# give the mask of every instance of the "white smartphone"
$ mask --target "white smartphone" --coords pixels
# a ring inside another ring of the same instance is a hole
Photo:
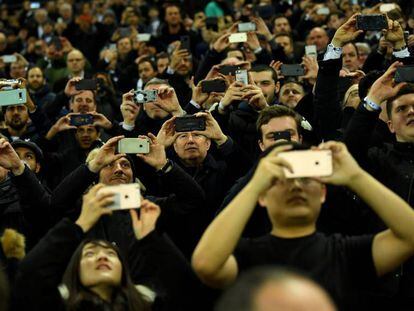
[[[331,176],[333,172],[332,153],[330,150],[299,150],[295,151],[282,152],[278,156],[284,159],[292,165],[293,173],[285,169],[285,174],[287,178],[315,177]]]
[[[146,42],[150,41],[151,35],[150,33],[140,33],[142,34],[137,34],[137,40],[140,42]]]
[[[141,207],[141,199],[140,186],[136,182],[131,184],[126,184],[111,186],[107,186],[99,190],[97,194],[104,193],[114,193],[114,202],[110,205],[106,207],[114,210],[135,209]]]
[[[316,13],[319,15],[329,15],[330,13],[330,9],[327,7],[322,7],[318,9]]]
[[[236,70],[235,75],[235,80],[244,84],[245,85],[249,84],[248,77],[248,75],[247,70]]]
[[[308,57],[309,56],[316,58],[317,56],[317,50],[316,45],[306,45],[305,48],[305,53]]]
[[[396,9],[396,5],[393,3],[388,3],[380,5],[380,12],[382,13],[386,13],[392,10]]]
[[[118,141],[118,153],[133,154],[148,154],[150,151],[150,144],[148,140],[149,139],[137,138],[124,138]]]
[[[256,24],[252,22],[245,22],[247,23],[242,23],[238,24],[238,30],[239,32],[243,32],[256,31]]]
[[[247,34],[244,32],[240,33],[235,33],[230,35],[229,38],[229,42],[232,43],[242,43],[247,41]]]
[[[15,55],[3,55],[2,58],[4,63],[11,63],[16,62],[17,58]]]

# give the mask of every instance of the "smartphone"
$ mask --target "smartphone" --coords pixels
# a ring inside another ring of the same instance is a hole
[[[279,153],[278,157],[279,156],[284,159],[291,164],[293,171],[292,173],[286,169],[284,169],[285,174],[287,178],[316,177],[329,176],[333,174],[332,154],[331,150],[294,150],[296,151],[291,151]]]
[[[207,29],[212,30],[216,32],[218,31],[218,18],[216,17],[207,17],[205,21]]]
[[[116,50],[117,48],[117,47],[116,43],[112,43],[108,45],[108,49],[112,50]]]
[[[61,51],[63,48],[62,42],[61,41],[59,37],[53,37],[50,43],[50,44],[55,46],[55,48],[57,51]]]
[[[256,31],[256,24],[252,22],[248,22],[246,23],[242,23],[238,24],[238,32],[243,32]]]
[[[229,42],[232,43],[243,43],[247,41],[247,34],[244,32],[240,32],[242,33],[235,33],[230,35],[229,38]]]
[[[305,70],[301,64],[283,64],[281,67],[281,74],[286,77],[287,76],[302,76],[305,74]]]
[[[290,131],[277,131],[272,133],[274,141],[282,140],[291,141],[291,135]]]
[[[241,69],[240,66],[232,65],[224,65],[219,68],[219,73],[223,74],[224,75],[235,75],[236,71]]]
[[[180,38],[181,46],[180,44],[180,49],[185,49],[189,51],[191,50],[190,43],[190,37],[188,36],[181,36]]]
[[[97,83],[96,79],[83,79],[75,83],[75,89],[78,90],[96,90],[97,88]]]
[[[226,91],[226,83],[224,80],[220,79],[216,79],[212,80],[206,80],[201,82],[201,88],[203,93],[209,93],[213,92],[222,93]]]
[[[30,5],[30,9],[39,9],[40,7],[40,2],[31,2]]]
[[[317,15],[329,15],[330,13],[330,9],[327,7],[322,7],[320,8],[316,11]]]
[[[249,84],[247,70],[237,70],[235,74],[235,80],[244,84],[245,85]]]
[[[27,102],[27,98],[26,89],[13,89],[11,90],[4,90],[0,91],[0,106],[21,105],[26,103]]]
[[[395,4],[396,3],[387,3],[385,4],[381,4],[380,7],[380,12],[382,13],[386,13],[397,8]]]
[[[357,15],[356,18],[356,26],[358,30],[371,31],[379,31],[383,29],[388,29],[388,25],[387,20],[385,15],[381,14],[373,14],[371,15]]]
[[[414,83],[414,65],[405,65],[407,66],[398,67],[395,74],[394,79],[396,83],[404,82],[413,83]]]
[[[134,98],[135,103],[140,104],[146,103],[149,102],[155,102],[158,97],[157,90],[139,90],[134,92],[135,95]]]
[[[3,55],[2,58],[3,62],[6,63],[11,63],[16,62],[17,58],[15,55]]]
[[[133,154],[148,154],[150,151],[150,144],[148,139],[138,138],[124,138],[119,141],[118,142],[118,153]]]
[[[0,86],[12,86],[18,84],[20,84],[20,80],[16,79],[1,79],[0,82]]]
[[[100,189],[97,193],[97,195],[103,193],[114,193],[114,202],[106,207],[115,210],[135,209],[141,207],[141,199],[140,186],[136,182],[131,184],[124,184],[112,186],[107,186]]]
[[[138,42],[146,42],[150,41],[151,37],[151,34],[149,33],[143,33],[141,34],[137,34],[137,38]]]
[[[312,57],[317,58],[317,50],[316,45],[306,45],[305,48],[305,54],[308,56]]]
[[[76,114],[70,116],[70,125],[75,126],[80,126],[93,124],[94,120],[93,115],[91,114]]]
[[[131,34],[131,29],[128,27],[120,27],[119,29],[119,33],[120,37],[129,37]]]
[[[178,132],[183,132],[200,131],[204,131],[206,128],[205,118],[201,117],[196,117],[192,115],[188,115],[190,116],[178,117],[175,120],[175,131]]]
[[[58,17],[57,19],[57,23],[64,23],[64,21],[62,17]]]

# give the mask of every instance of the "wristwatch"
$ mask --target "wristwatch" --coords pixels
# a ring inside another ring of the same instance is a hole
[[[377,111],[381,109],[381,107],[377,104],[368,99],[368,97],[366,97],[364,98],[364,102],[363,104],[366,109],[370,111]]]
[[[173,162],[169,159],[167,159],[167,163],[160,169],[156,172],[159,176],[161,176],[171,171],[173,167]]]

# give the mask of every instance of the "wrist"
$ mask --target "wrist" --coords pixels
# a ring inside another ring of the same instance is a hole
[[[358,166],[358,168],[356,171],[351,173],[345,185],[343,185],[347,187],[350,189],[355,192],[357,192],[358,188],[361,186],[366,186],[366,184],[365,180],[368,175],[368,173],[366,172]]]
[[[383,100],[382,100],[374,95],[370,94],[367,94],[369,95],[365,97],[364,100],[373,110],[378,110],[379,107],[380,109],[380,105]]]
[[[91,161],[86,164],[88,169],[93,173],[97,174],[99,172],[100,168],[95,162],[93,159],[92,161]]]
[[[400,51],[404,49],[405,47],[406,49],[406,45],[405,40],[400,40],[402,41],[397,41],[394,45],[393,49],[395,50],[393,51]]]
[[[74,223],[77,225],[81,228],[84,233],[87,233],[85,232],[89,231],[92,226],[87,222],[80,218]]]
[[[228,138],[227,136],[222,133],[220,137],[220,138],[214,140],[217,145],[220,146],[227,142]]]
[[[183,109],[181,108],[178,109],[171,112],[172,117],[173,116],[177,116],[179,117],[184,115],[185,114]]]
[[[168,160],[165,158],[166,159],[162,159],[164,160],[160,162],[155,164],[154,167],[157,171],[163,170],[162,169],[167,163],[168,165]]]
[[[336,48],[342,48],[344,44],[341,41],[334,37],[332,40],[331,44]]]
[[[24,173],[25,166],[23,162],[24,161],[20,161],[18,165],[15,167],[11,169],[12,174],[15,176],[19,176]]]

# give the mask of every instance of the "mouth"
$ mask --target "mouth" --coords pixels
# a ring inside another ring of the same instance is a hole
[[[287,201],[288,204],[297,205],[303,205],[308,203],[308,201],[303,197],[299,196],[296,196],[289,198]]]
[[[125,177],[114,177],[109,180],[117,182],[122,183],[127,183],[127,178]]]
[[[111,265],[105,264],[99,264],[96,268],[96,270],[106,270],[110,271],[113,269],[109,266]]]
[[[410,120],[405,124],[408,126],[414,125],[414,119],[412,119]]]
[[[186,150],[184,151],[198,151],[198,148],[196,147],[189,147],[184,149]]]

